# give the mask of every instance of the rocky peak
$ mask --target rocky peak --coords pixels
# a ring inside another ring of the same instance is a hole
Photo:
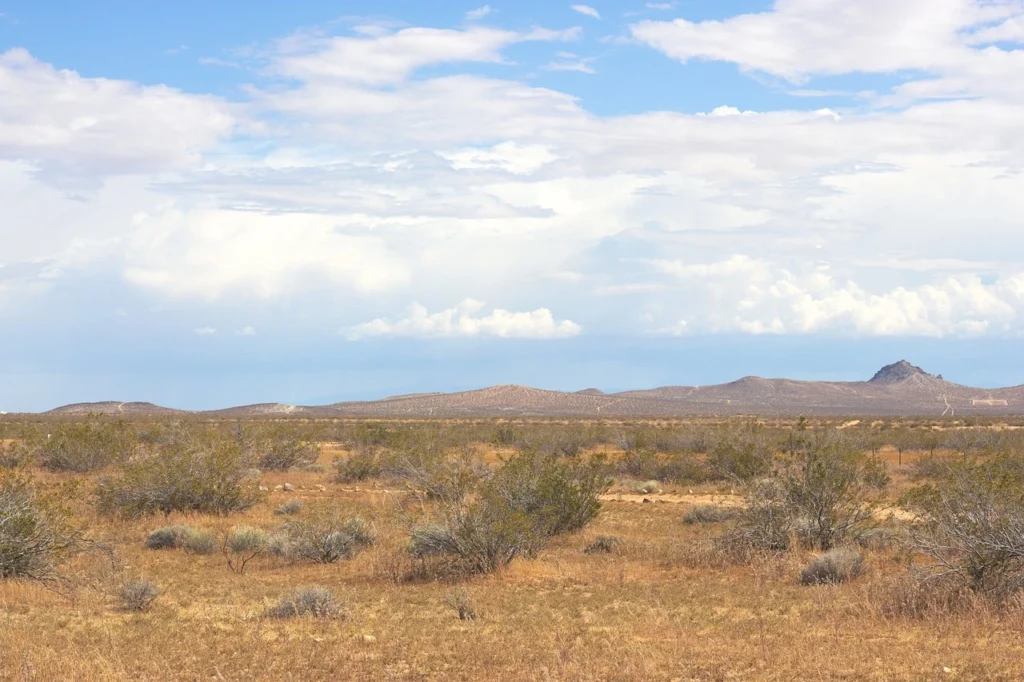
[[[899,362],[884,366],[870,379],[871,383],[889,384],[900,383],[917,379],[940,379],[926,372],[922,369],[904,360],[900,360]]]

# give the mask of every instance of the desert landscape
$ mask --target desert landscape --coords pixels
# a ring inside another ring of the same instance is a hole
[[[506,419],[329,419],[132,414],[5,416],[0,423],[0,573],[0,677],[7,679],[346,679],[1019,680],[1023,611],[1016,591],[1024,578],[1024,525],[1024,421],[1020,417],[818,418],[701,416],[678,419]]]

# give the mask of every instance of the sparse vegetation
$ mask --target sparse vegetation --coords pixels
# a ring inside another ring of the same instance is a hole
[[[284,527],[275,542],[275,552],[287,558],[328,564],[351,558],[374,543],[375,533],[368,523],[359,518],[345,517],[339,509],[331,507],[320,507],[311,510],[300,519],[290,520]]]
[[[697,505],[688,510],[683,518],[684,523],[689,524],[707,524],[720,523],[734,519],[738,516],[739,510],[735,508],[725,507],[714,505]]]
[[[123,610],[139,612],[149,610],[160,594],[159,588],[150,580],[140,578],[125,581],[118,589],[117,594]]]
[[[325,619],[336,619],[344,617],[344,609],[341,603],[330,590],[322,587],[306,587],[298,590],[290,596],[282,599],[273,607],[268,610],[268,616],[275,618],[307,617]]]
[[[850,548],[835,548],[814,558],[802,571],[800,577],[802,584],[807,585],[830,584],[837,584],[848,581],[859,576],[863,571],[863,556],[860,551]]]
[[[195,533],[192,529],[186,526],[170,526],[156,529],[150,533],[146,540],[145,544],[148,549],[158,550],[165,549],[177,549],[185,546],[187,540]]]
[[[621,539],[617,537],[603,535],[595,538],[592,542],[588,544],[584,550],[585,554],[608,553],[614,553],[619,551],[622,545]]]

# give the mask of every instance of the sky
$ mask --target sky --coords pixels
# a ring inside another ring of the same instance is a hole
[[[560,390],[637,388],[722,382],[749,375],[858,381],[902,357],[960,383],[994,387],[1024,383],[1024,0],[697,0],[570,3],[435,0],[123,3],[0,1],[0,411],[37,411],[80,400],[142,400],[193,410],[269,401],[309,404],[515,383]]]

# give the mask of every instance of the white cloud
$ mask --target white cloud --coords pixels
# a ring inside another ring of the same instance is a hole
[[[210,336],[215,335],[219,332],[216,328],[210,327],[203,327],[197,328],[194,331],[195,334],[201,336]]]
[[[665,2],[647,2],[645,6],[649,9],[659,10],[663,11],[672,9],[675,5],[675,3]]]
[[[273,67],[274,72],[287,77],[307,81],[335,81],[377,86],[402,82],[417,70],[432,65],[465,62],[502,62],[501,50],[515,43],[571,39],[575,32],[536,29],[526,32],[517,32],[477,26],[472,26],[464,30],[424,28],[415,27],[369,37],[295,38],[282,44],[281,52]]]
[[[350,341],[371,337],[417,337],[434,338],[487,336],[504,338],[549,339],[572,337],[580,333],[581,327],[570,320],[556,321],[549,309],[543,307],[530,312],[513,312],[497,309],[486,315],[476,315],[486,306],[483,302],[467,299],[455,307],[431,314],[426,308],[418,304],[410,306],[407,317],[395,321],[379,318],[353,327],[345,333]]]
[[[570,7],[571,9],[576,12],[595,19],[601,19],[600,13],[594,8],[590,6],[582,4],[575,4]]]
[[[235,334],[238,336],[255,336],[257,332],[255,328],[251,326],[246,326],[236,330]]]
[[[477,21],[486,17],[492,14],[496,11],[489,5],[484,5],[484,6],[471,10],[466,13],[465,18],[470,21]]]
[[[99,78],[85,78],[72,71],[59,70],[34,58],[22,48],[0,53],[0,159],[31,160],[48,178],[65,183],[93,185],[99,180],[114,175],[161,172],[192,168],[201,163],[201,151],[211,148],[234,131],[238,123],[229,106],[219,98],[187,94],[166,86],[142,86],[124,81]]]
[[[452,167],[458,170],[473,169],[498,168],[516,175],[529,175],[558,158],[549,147],[542,145],[520,145],[514,142],[505,142],[486,149],[470,148],[452,152],[440,152],[441,155],[452,163]]]
[[[827,332],[843,332],[868,336],[972,336],[989,333],[1002,334],[1021,331],[1024,312],[1024,274],[1010,275],[989,284],[974,276],[949,277],[916,287],[899,286],[873,294],[855,281],[833,276],[826,266],[798,274],[767,261],[741,255],[722,261],[704,264],[687,264],[676,261],[651,261],[652,268],[681,280],[686,291],[704,298],[706,306],[674,324],[669,330],[675,333],[739,332],[753,334],[809,334]]]
[[[903,0],[898,3],[882,0],[777,0],[770,11],[739,15],[725,19],[694,22],[683,19],[639,22],[631,27],[633,37],[679,60],[705,59],[735,63],[743,69],[768,73],[798,83],[811,77],[855,73],[890,74],[900,72],[920,72],[938,78],[917,78],[898,90],[907,97],[945,97],[984,90],[1008,90],[1007,84],[994,84],[1022,67],[1024,55],[990,46],[997,41],[1020,41],[1024,35],[1024,5],[1016,1],[958,0]]]

